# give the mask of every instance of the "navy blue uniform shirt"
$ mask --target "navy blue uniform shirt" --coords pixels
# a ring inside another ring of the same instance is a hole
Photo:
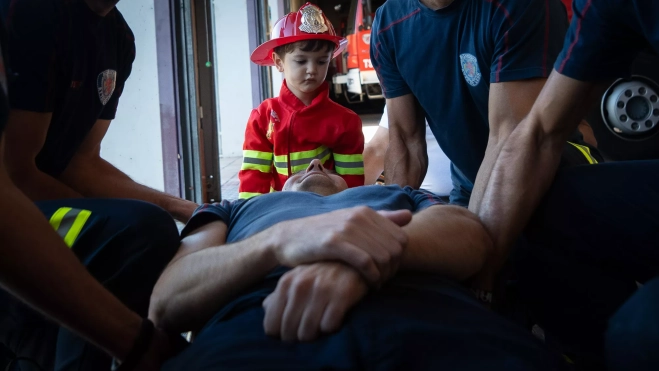
[[[126,80],[130,74],[135,54],[134,36],[120,12],[115,8],[104,18],[91,11],[83,0],[0,0],[0,9],[8,31],[10,98],[10,108],[42,113],[53,113],[44,145],[36,160],[39,170],[56,177],[64,170],[95,123],[99,119],[109,120],[114,119],[119,99]]]
[[[612,78],[629,76],[632,62],[640,51],[650,46],[659,53],[659,1],[653,0],[574,0],[573,5],[573,18],[561,53],[555,64],[555,69],[565,76],[584,81],[608,80]]]
[[[466,191],[471,192],[476,175],[483,159],[489,135],[488,102],[490,84],[533,78],[547,77],[560,50],[568,24],[565,8],[559,0],[456,0],[446,8],[434,11],[415,0],[389,0],[377,11],[371,34],[371,56],[386,98],[390,99],[412,93],[421,104],[433,133],[442,149],[463,176],[458,175]],[[457,170],[452,169],[455,178]]]

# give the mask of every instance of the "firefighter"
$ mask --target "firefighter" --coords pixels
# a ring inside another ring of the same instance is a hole
[[[378,74],[387,103],[390,141],[385,160],[385,177],[388,184],[419,186],[427,169],[424,116],[445,154],[449,157],[454,188],[450,197],[452,204],[468,206],[474,185],[487,179],[493,158],[512,129],[529,110],[551,70],[551,64],[558,54],[568,25],[565,7],[559,0],[540,0],[522,1],[402,0],[384,3],[377,11],[371,32],[370,46],[373,65]],[[586,144],[577,130],[564,147],[566,165],[597,163],[602,161],[595,148]]]
[[[243,150],[243,162],[239,175],[239,197],[244,199],[275,191],[280,191],[289,176],[305,169],[311,159],[319,159],[325,167],[332,169],[344,179],[350,187],[364,185],[364,174],[362,154],[364,145],[361,121],[356,113],[329,100],[329,85],[325,80],[330,60],[340,54],[347,44],[346,39],[336,35],[333,26],[317,6],[308,3],[296,12],[290,13],[278,21],[273,28],[272,39],[262,44],[253,52],[251,59],[254,63],[264,66],[275,66],[285,77],[281,90],[278,97],[265,100],[258,108],[252,111],[247,125]]]
[[[9,114],[8,85],[4,65],[6,55],[4,26],[0,23],[0,182],[0,288],[8,291],[0,290],[0,370],[32,369],[49,370],[54,369],[55,341],[58,337],[68,343],[68,349],[57,348],[65,355],[81,370],[108,370],[111,358],[88,346],[66,329],[73,330],[125,364],[140,370],[158,370],[161,362],[176,349],[181,337],[170,336],[145,319],[151,290],[159,274],[178,248],[178,234],[170,215],[155,206],[143,202],[126,200],[62,200],[33,203],[12,182],[5,166],[3,147],[7,144],[3,134]],[[64,327],[59,327],[41,315],[46,315]],[[85,261],[87,269],[79,261]]]
[[[186,221],[195,209],[197,204],[158,191],[137,183],[100,156],[101,143],[115,115],[124,86],[130,74],[135,56],[135,42],[133,33],[115,5],[119,0],[56,1],[42,0],[0,0],[0,10],[8,30],[10,101],[11,110],[5,133],[6,139],[6,164],[13,181],[32,200],[62,199],[86,197],[123,198],[142,200],[156,204],[181,221]]]
[[[480,200],[469,208],[478,214],[495,241],[496,256],[505,257],[507,248],[521,232],[531,215],[545,214],[540,232],[529,235],[533,246],[526,260],[515,259],[520,270],[518,280],[526,283],[523,290],[535,317],[547,323],[546,329],[559,336],[560,340],[578,344],[581,348],[598,354],[606,343],[610,369],[633,370],[659,370],[659,320],[659,294],[657,282],[659,272],[659,160],[617,162],[557,171],[560,154],[560,144],[571,132],[614,78],[629,76],[631,66],[639,52],[650,46],[655,52],[659,52],[659,2],[644,0],[612,0],[606,1],[576,0],[573,4],[573,19],[554,68],[528,115],[515,128],[492,163],[491,175],[475,193]],[[659,124],[658,95],[644,89],[623,92],[630,98],[622,108],[643,125]],[[614,318],[608,319],[621,304],[639,289],[638,294]],[[610,332],[605,342],[601,335],[607,326]],[[575,258],[582,264],[567,270]],[[631,104],[633,99],[646,103],[636,107]],[[539,202],[549,189],[546,199],[556,202]],[[555,239],[556,234],[570,237]],[[638,296],[649,298],[645,303]]]

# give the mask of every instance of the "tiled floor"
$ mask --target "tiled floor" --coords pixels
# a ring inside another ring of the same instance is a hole
[[[228,200],[234,200],[238,198],[238,186],[239,184],[238,175],[242,162],[242,157],[222,157],[220,160],[220,173],[222,198]],[[361,115],[363,126],[362,128],[364,135],[366,143],[371,139],[377,129],[381,114],[369,114],[367,115]]]

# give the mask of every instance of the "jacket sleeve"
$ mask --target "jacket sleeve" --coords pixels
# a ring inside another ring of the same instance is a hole
[[[346,125],[345,129],[333,149],[333,157],[336,172],[344,179],[349,187],[364,186],[364,170],[363,159],[364,139],[361,120],[356,114],[352,114],[345,121]]]
[[[270,192],[271,185],[273,178],[272,165],[273,167],[273,148],[271,143],[267,138],[264,129],[268,124],[263,122],[268,119],[261,116],[257,110],[253,110],[247,124],[243,149],[243,160],[241,168],[239,172],[239,198],[245,199]]]

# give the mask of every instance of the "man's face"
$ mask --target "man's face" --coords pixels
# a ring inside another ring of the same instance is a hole
[[[325,50],[304,52],[298,48],[293,53],[287,53],[283,59],[274,54],[275,63],[279,71],[284,73],[287,85],[291,91],[299,97],[298,93],[305,95],[314,93],[321,85],[325,80],[332,55],[332,51]]]
[[[348,188],[347,184],[344,179],[332,171],[325,169],[319,160],[315,159],[310,162],[307,169],[294,174],[287,180],[281,191],[304,191],[311,192],[326,196],[338,193]]]

